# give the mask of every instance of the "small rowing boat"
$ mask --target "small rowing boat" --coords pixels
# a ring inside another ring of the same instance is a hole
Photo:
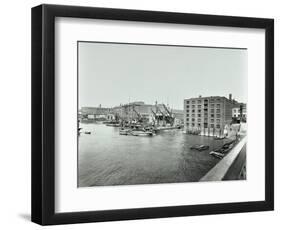
[[[224,153],[213,151],[212,150],[209,154],[217,158],[221,159],[226,155]]]
[[[207,145],[200,145],[196,144],[198,145],[194,145],[189,148],[192,149],[196,150],[201,151],[209,149],[209,146]]]

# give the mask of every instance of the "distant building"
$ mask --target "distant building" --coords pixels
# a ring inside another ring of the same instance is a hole
[[[133,102],[126,104],[122,104],[118,106],[113,107],[112,110],[115,114],[116,114],[122,119],[128,120],[131,119],[136,119],[140,117],[145,118],[149,118],[149,115],[152,113],[151,110],[153,106],[145,103],[141,101],[136,101],[138,102]]]
[[[230,93],[229,98],[219,96],[203,97],[200,96],[196,98],[184,99],[184,126],[186,131],[193,130],[199,130],[199,131],[207,129],[212,129],[214,133],[217,129],[221,133],[226,125],[229,125],[232,121],[232,110],[238,102],[232,99],[232,95]]]
[[[79,117],[82,119],[86,119],[93,120],[98,119],[96,120],[102,119],[100,120],[107,119],[108,119],[108,115],[111,113],[111,109],[109,108],[104,108],[100,106],[98,107],[82,107],[79,111]]]
[[[154,105],[150,104],[146,104],[141,101],[132,102],[127,104],[121,104],[112,108],[104,108],[100,106],[98,107],[83,107],[80,109],[78,114],[81,121],[106,120],[117,120],[130,121],[134,120],[136,121],[141,120],[147,123],[153,123],[157,122],[158,125],[165,125],[170,121],[172,121],[168,119],[174,118],[173,119],[174,124],[183,124],[183,110],[174,110],[170,108],[164,104],[156,104]]]
[[[245,121],[247,117],[247,111],[246,104],[244,103],[239,103],[233,107],[232,112],[232,116],[234,119],[241,120],[241,116],[242,116],[242,120]]]

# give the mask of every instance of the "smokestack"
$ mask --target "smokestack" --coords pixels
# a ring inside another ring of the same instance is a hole
[[[232,100],[232,94],[229,94],[229,100]]]

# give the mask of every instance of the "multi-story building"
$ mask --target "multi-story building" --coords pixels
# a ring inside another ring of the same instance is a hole
[[[209,134],[211,128],[211,132],[217,132],[221,133],[226,125],[232,123],[232,108],[238,103],[233,99],[230,93],[229,98],[219,96],[203,97],[200,96],[196,98],[184,99],[184,126],[186,131],[196,131],[204,133],[207,128]]]

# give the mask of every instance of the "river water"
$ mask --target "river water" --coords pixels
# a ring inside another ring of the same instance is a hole
[[[205,175],[219,160],[208,154],[210,151],[223,145],[226,140],[215,140],[211,137],[198,136],[185,134],[180,130],[174,130],[164,131],[157,135],[152,137],[127,136],[119,135],[119,128],[105,126],[104,124],[81,124],[82,131],[91,131],[90,135],[82,133],[78,138],[78,187],[116,185],[149,184],[162,183],[195,182]],[[195,144],[205,144],[210,146],[210,150],[200,152],[189,148]]]

